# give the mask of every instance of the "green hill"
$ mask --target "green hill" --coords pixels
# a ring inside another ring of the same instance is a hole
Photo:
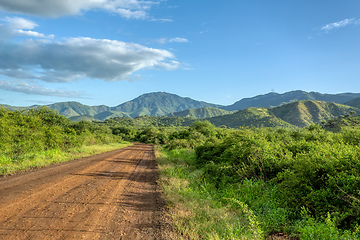
[[[59,112],[59,114],[67,117],[80,116],[86,115],[89,116],[93,116],[98,113],[96,110],[101,111],[105,110],[106,108],[105,109],[96,107],[96,108],[82,104],[77,102],[61,102],[59,103],[52,104],[46,106],[50,108],[51,109],[53,109]]]
[[[346,105],[352,106],[353,107],[360,108],[360,98],[357,98],[353,99],[344,103]]]
[[[82,115],[84,116],[77,116],[69,117],[69,121],[70,120],[74,122],[83,121],[88,121],[90,122],[95,121],[99,121],[99,120],[90,116]]]
[[[19,110],[18,111],[24,110],[32,107],[19,107],[13,106],[2,104],[0,104],[0,108],[9,109],[11,111]]]
[[[304,100],[323,101],[327,102],[331,102],[343,104],[348,101],[360,97],[360,93],[351,93],[329,94],[323,94],[316,92],[307,92],[298,90],[296,91],[292,91],[281,94],[275,93],[274,92],[263,95],[259,95],[251,98],[245,98],[240,100],[229,106],[223,107],[223,109],[231,111],[234,110],[240,110],[251,107],[265,107],[267,108],[274,107],[293,102]]]
[[[84,116],[89,116],[102,121],[106,119],[117,117],[130,117],[135,118],[141,116],[165,116],[182,117],[204,119],[211,119],[216,116],[212,121],[219,122],[223,122],[218,125],[237,126],[272,126],[276,125],[283,126],[284,122],[278,122],[281,120],[293,125],[300,126],[306,126],[341,115],[345,115],[352,111],[358,111],[356,107],[360,107],[360,93],[323,94],[315,92],[295,91],[282,94],[270,93],[250,98],[245,98],[229,106],[222,106],[195,100],[185,97],[181,97],[177,95],[163,92],[147,93],[115,107],[109,107],[104,105],[96,106],[89,106],[76,102],[62,102],[44,106],[56,110],[59,114],[67,117]],[[229,111],[246,109],[251,107],[255,108],[253,109],[251,110],[255,120],[250,121],[248,117],[242,115],[252,115],[248,112],[229,114]],[[0,105],[2,107],[12,110],[21,110],[42,107],[38,105],[27,107],[15,107],[7,105]],[[254,110],[261,108],[272,108],[266,112],[268,115],[260,117],[258,113]],[[347,103],[348,107],[340,107],[334,103]],[[297,103],[300,100],[309,100],[309,102]],[[325,103],[334,102],[332,105],[326,105]],[[313,103],[320,100],[324,103]],[[222,114],[226,120],[221,120]],[[244,118],[244,122],[239,121]],[[272,106],[280,106],[279,108]],[[234,120],[230,119],[234,116]]]
[[[338,132],[345,129],[355,129],[359,130],[360,128],[360,116],[343,116],[345,117],[340,117],[333,119],[327,121],[323,124],[322,125],[326,130],[334,132]]]
[[[181,97],[177,95],[164,92],[158,92],[154,93],[150,93],[144,94],[130,101],[124,103],[118,106],[111,109],[113,111],[119,111],[124,112],[128,114],[132,117],[147,115],[152,116],[162,116],[166,115],[170,113],[177,112],[189,109],[194,109],[208,107],[220,107],[220,105],[212,104],[187,98]]]
[[[121,112],[107,111],[103,111],[105,112],[101,112],[93,116],[96,119],[103,121],[110,118],[121,117],[131,117],[125,113]]]
[[[313,124],[318,124],[322,122],[342,115],[346,115],[353,111],[358,112],[359,109],[345,105],[334,103],[330,103],[318,101],[308,101],[300,101],[269,109],[270,114],[271,114],[293,125],[300,127],[306,127]]]
[[[241,110],[233,114],[206,119],[217,126],[224,125],[228,127],[239,127],[243,126],[254,127],[284,127],[288,128],[301,127],[306,127],[313,124],[318,124],[324,121],[341,116],[348,115],[353,111],[360,114],[360,109],[349,106],[340,104],[306,100],[307,101],[300,101],[287,104],[273,108],[255,108],[253,107]]]
[[[193,109],[189,109],[179,112],[170,113],[168,116],[173,117],[178,117],[195,118],[199,119],[208,118],[219,116],[221,116],[233,113],[234,112],[224,110],[222,109],[211,107],[204,107],[206,108]]]
[[[241,110],[235,113],[227,115],[210,118],[206,119],[216,126],[220,126],[222,125],[233,128],[240,127],[277,127],[294,128],[295,126],[288,123],[270,114],[268,109],[264,108],[246,108],[248,109]]]

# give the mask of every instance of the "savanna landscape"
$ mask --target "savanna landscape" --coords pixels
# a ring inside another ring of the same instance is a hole
[[[64,237],[74,239],[80,235],[101,238],[121,236],[130,239],[141,236],[150,239],[359,239],[360,197],[359,191],[360,151],[360,121],[356,95],[351,95],[350,105],[331,102],[306,100],[283,102],[277,107],[253,107],[225,112],[218,107],[195,108],[160,116],[141,115],[134,118],[124,116],[105,119],[81,118],[74,122],[47,106],[36,106],[20,109],[3,107],[0,112],[1,136],[0,169],[3,183],[30,171],[42,176],[41,170],[33,170],[51,165],[50,171],[56,171],[56,166],[75,170],[70,175],[88,176],[93,181],[105,181],[95,192],[85,187],[90,184],[89,179],[80,181],[73,178],[67,180],[82,190],[83,201],[86,207],[97,198],[106,198],[110,193],[108,201],[116,203],[116,207],[107,208],[108,214],[96,217],[98,209],[92,208],[91,218],[66,208],[62,218],[71,216],[77,221],[93,222],[97,217],[110,224],[100,228],[84,227],[77,230],[76,225],[69,225],[65,219],[52,226],[58,229],[56,233],[52,232],[54,239]],[[194,103],[188,106],[183,104],[184,99],[178,96],[180,103],[170,99],[159,102],[156,97],[160,93],[152,93],[153,99],[130,101],[143,111],[157,113],[170,109],[193,107]],[[34,228],[29,222],[15,232],[17,222],[8,210],[1,217],[1,235],[19,238],[21,231],[24,236],[35,237],[26,227]],[[63,184],[64,191],[48,189],[56,196],[49,200],[51,204],[40,203],[35,194],[45,194],[30,190],[34,207],[49,209],[53,203],[71,201],[58,199],[71,198],[72,188]],[[151,230],[143,230],[146,224],[123,228],[124,222],[113,217],[125,217],[126,212],[131,213],[132,218],[153,219]],[[112,161],[109,154],[107,160],[81,160],[81,164],[76,165],[79,158],[121,148]],[[147,207],[161,209],[161,213],[144,215]],[[28,206],[15,210],[29,214],[42,215],[41,210],[32,214]],[[76,231],[87,231],[79,235],[65,233],[60,228]],[[154,146],[153,150],[137,154],[136,149]],[[51,232],[45,220],[41,234]],[[145,110],[148,106],[160,105],[164,109]],[[160,185],[152,196],[150,184]],[[2,195],[10,197],[10,193],[2,188]],[[60,165],[69,160],[72,165]],[[128,186],[124,191],[117,186]],[[139,209],[126,210],[126,206]],[[61,105],[73,106],[71,102]],[[115,198],[123,199],[119,204]],[[109,222],[116,222],[121,225],[114,225]],[[6,210],[10,205],[2,205]],[[102,186],[107,186],[104,190],[100,190]],[[22,203],[16,203],[13,209]],[[141,143],[153,145],[137,145]],[[128,193],[121,195],[121,191]]]
[[[281,0],[224,1],[128,0],[0,0],[0,240],[68,240],[91,239],[156,240],[360,240],[360,44],[360,0],[297,1]]]

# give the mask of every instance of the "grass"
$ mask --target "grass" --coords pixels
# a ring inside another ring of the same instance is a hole
[[[204,180],[203,175],[203,171],[194,167],[192,163],[195,158],[195,153],[191,150],[183,150],[161,151],[157,150],[156,153],[160,174],[160,180],[170,209],[170,213],[175,227],[180,234],[186,239],[263,239],[264,235],[257,217],[247,204],[236,199],[228,199],[222,198],[223,194],[216,190],[212,184]]]
[[[126,147],[132,144],[124,141],[119,143],[115,143],[98,145],[82,146],[77,148],[73,148],[63,151],[59,149],[55,149],[38,152],[33,154],[29,154],[23,155],[15,159],[12,159],[4,155],[0,155],[0,175],[8,175],[13,174],[20,171],[24,171],[35,168],[39,168],[48,166],[52,164],[66,162],[77,159],[117,149]]]
[[[160,173],[160,180],[169,208],[175,229],[186,239],[207,239],[211,240],[224,239],[292,239],[309,240],[316,239],[320,240],[335,239],[353,240],[360,239],[360,228],[358,224],[354,231],[346,230],[340,230],[336,225],[336,218],[328,214],[327,218],[315,220],[305,207],[302,211],[301,216],[294,218],[294,214],[282,203],[277,184],[260,180],[246,179],[233,183],[222,183],[215,185],[201,166],[195,164],[196,157],[194,151],[189,149],[176,149],[169,151],[162,149],[156,149],[156,156]]]

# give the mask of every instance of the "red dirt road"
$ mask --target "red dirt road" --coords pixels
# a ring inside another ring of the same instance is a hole
[[[136,144],[126,148],[66,163],[11,176],[0,178],[0,239],[172,239],[171,227],[165,217],[164,204],[159,187],[156,182],[157,178],[157,172],[154,154],[153,145]]]

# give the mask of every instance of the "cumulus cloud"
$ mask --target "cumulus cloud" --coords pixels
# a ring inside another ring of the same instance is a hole
[[[19,17],[5,17],[4,20],[6,22],[8,22],[9,27],[13,29],[33,29],[38,26],[36,23],[27,19]]]
[[[351,25],[356,25],[360,24],[360,20],[357,20],[354,18],[350,19],[347,19],[340,21],[328,24],[322,27],[321,30],[328,31],[339,28],[342,28]]]
[[[107,81],[128,80],[133,73],[141,69],[153,68],[163,68],[170,70],[178,68],[179,64],[172,53],[165,50],[149,48],[138,44],[104,39],[81,38],[70,38],[63,41],[37,40],[29,40],[25,42],[4,44],[0,49],[0,75],[21,79],[31,79],[40,80],[48,82],[70,82],[80,79],[88,78],[95,79],[102,79]]]
[[[5,39],[10,38],[16,36],[25,36],[39,38],[53,38],[54,36],[55,35],[50,35],[46,36],[45,34],[34,31],[31,30],[39,26],[34,22],[24,18],[18,17],[6,17],[2,19],[0,19],[0,21],[4,23],[5,24],[0,24],[0,27],[1,35],[0,39]]]
[[[14,83],[6,81],[0,81],[0,89],[2,89],[8,91],[18,92],[31,95],[40,95],[51,96],[64,97],[79,98],[83,96],[84,94],[83,92],[73,91],[69,91],[58,89],[52,89],[46,88],[42,86],[36,85],[32,85],[25,83]]]
[[[48,17],[58,17],[68,15],[75,15],[92,9],[97,10],[99,9],[116,13],[126,18],[143,19],[149,17],[147,12],[153,4],[158,4],[163,0],[153,0],[151,1],[137,0],[70,0],[2,0],[0,3],[0,9],[7,12],[28,14],[37,16]]]
[[[162,38],[155,41],[159,42],[160,44],[173,43],[185,43],[189,42],[188,39],[179,37],[174,37],[176,38],[169,38],[171,39],[166,38]]]

